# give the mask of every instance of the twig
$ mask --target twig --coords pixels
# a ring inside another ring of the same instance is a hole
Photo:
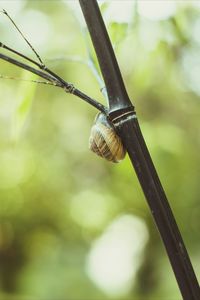
[[[34,80],[21,78],[10,76],[0,74],[0,79],[5,79],[12,80],[21,81],[33,83],[40,84],[51,85],[55,86],[57,85],[56,82],[52,83],[54,82],[46,81]]]
[[[94,99],[90,97],[78,89],[73,86],[72,84],[68,83],[62,79],[60,82],[59,78],[60,78],[56,73],[56,77],[55,77],[51,74],[55,74],[54,72],[46,73],[42,71],[36,69],[24,63],[10,57],[1,53],[0,54],[0,59],[4,60],[10,63],[28,71],[37,75],[49,81],[53,83],[51,84],[61,88],[62,88],[66,91],[65,92],[73,94],[77,96],[88,103],[96,108],[100,111],[106,114],[107,114],[107,108],[103,105]],[[20,53],[8,47],[3,47],[7,50],[13,52],[19,56],[37,65],[39,64]]]
[[[67,92],[73,94],[77,96],[98,109],[99,110],[104,113],[107,114],[107,108],[95,100],[91,98],[85,94],[74,87],[73,84],[67,82],[46,66],[40,56],[29,41],[28,40],[11,17],[6,10],[3,9],[1,13],[5,14],[14,26],[28,46],[29,46],[37,58],[39,62],[39,63],[23,54],[14,49],[11,48],[0,42],[0,47],[5,49],[10,52],[13,53],[29,62],[30,62],[35,65],[40,69],[44,71],[44,72],[40,73],[41,78],[46,72],[50,77],[49,78],[51,82],[57,86],[61,87]],[[9,60],[7,56],[7,62],[8,61],[16,65],[36,74],[36,71],[33,67],[32,69],[26,65],[16,61],[16,60],[11,59]],[[6,57],[4,56],[4,58],[2,57],[0,58],[5,59]]]

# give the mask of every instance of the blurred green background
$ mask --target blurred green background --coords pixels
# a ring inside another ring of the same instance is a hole
[[[88,139],[96,110],[89,105],[55,87],[14,80],[0,79],[0,300],[99,300],[104,299],[177,300],[181,297],[161,240],[128,157],[119,164],[112,164],[96,156],[88,150]],[[134,101],[144,136],[179,226],[198,277],[200,276],[200,183],[200,125],[200,1],[100,1],[101,8],[114,47],[130,98]],[[0,6],[8,11],[49,67],[87,94],[105,103],[101,88],[90,67],[87,49],[91,47],[79,6],[78,1],[0,1]],[[7,18],[0,14],[0,41],[35,59],[34,55]],[[27,79],[37,79],[26,72],[1,60],[0,74]]]

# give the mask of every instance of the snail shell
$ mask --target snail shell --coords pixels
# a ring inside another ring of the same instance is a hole
[[[120,161],[125,157],[126,151],[119,136],[117,134],[112,124],[107,118],[105,114],[101,113],[98,113],[95,119],[94,125],[92,126],[91,133],[89,140],[89,146],[90,150],[109,161],[115,162],[115,163]]]

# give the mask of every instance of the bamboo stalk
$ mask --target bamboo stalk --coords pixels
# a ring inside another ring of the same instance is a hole
[[[200,292],[199,285],[186,249],[168,201],[163,188],[156,171],[142,134],[132,105],[127,94],[114,52],[105,26],[96,0],[79,0],[91,37],[98,59],[107,90],[109,99],[109,115],[128,152],[131,161],[138,177],[139,181],[147,202],[164,244],[172,267],[181,293],[184,300],[200,300]]]

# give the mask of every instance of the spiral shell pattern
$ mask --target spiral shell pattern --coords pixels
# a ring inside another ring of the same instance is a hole
[[[89,140],[89,146],[90,150],[109,161],[115,162],[116,163],[120,161],[125,157],[126,153],[126,151],[119,136],[117,134],[112,124],[108,121],[106,116],[102,113],[101,113],[96,116],[95,122],[91,130],[91,134]]]

